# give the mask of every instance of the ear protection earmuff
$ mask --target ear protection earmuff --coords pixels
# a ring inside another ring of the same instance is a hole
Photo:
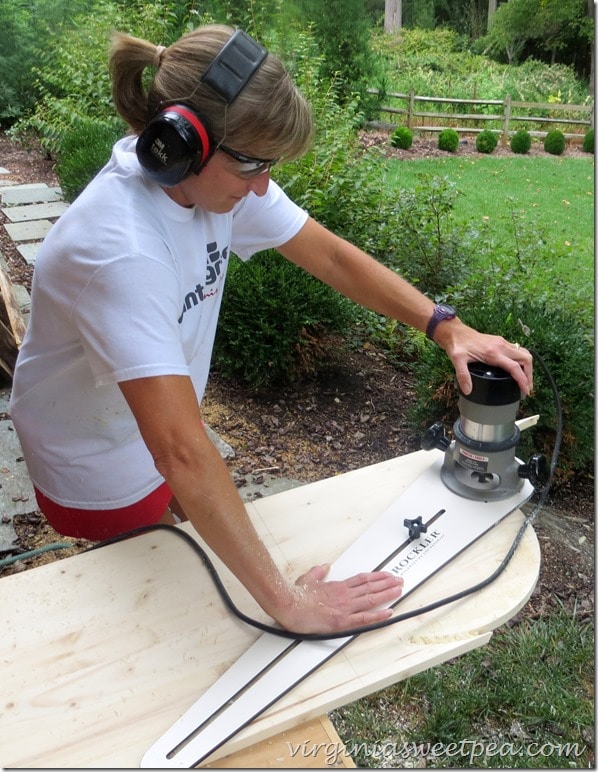
[[[205,120],[190,106],[180,103],[168,103],[161,106],[157,114],[139,136],[136,146],[137,157],[146,174],[163,187],[175,186],[192,173],[198,174],[210,158],[216,147]],[[249,82],[267,56],[267,51],[242,30],[236,30],[209,66],[200,80],[210,86],[224,101],[229,106]]]

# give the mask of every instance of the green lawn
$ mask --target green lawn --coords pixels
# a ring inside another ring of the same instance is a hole
[[[530,156],[484,157],[461,157],[457,155],[439,159],[403,160],[390,159],[386,166],[387,181],[390,189],[415,187],[421,173],[448,177],[461,193],[455,205],[454,216],[457,221],[478,227],[500,247],[513,249],[513,210],[520,222],[543,238],[553,251],[563,277],[579,288],[581,268],[583,281],[593,285],[594,240],[594,158]]]

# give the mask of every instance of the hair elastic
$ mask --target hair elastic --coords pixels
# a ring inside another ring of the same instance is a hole
[[[163,54],[166,49],[166,47],[162,45],[157,45],[155,51],[153,61],[153,65],[157,68],[159,68],[162,62],[162,58]]]

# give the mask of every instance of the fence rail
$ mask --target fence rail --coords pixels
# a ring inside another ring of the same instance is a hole
[[[473,124],[493,121],[500,124],[499,128],[490,127],[501,134],[501,140],[505,145],[518,128],[527,128],[519,124],[535,123],[554,127],[554,123],[564,127],[581,127],[594,128],[594,104],[582,105],[555,103],[537,103],[512,100],[511,95],[507,94],[504,100],[493,100],[453,98],[415,95],[412,89],[408,94],[392,92],[387,92],[383,95],[390,99],[406,102],[406,107],[381,106],[378,112],[405,117],[403,123],[413,130],[423,132],[439,132],[449,127],[463,133],[478,133],[489,127]],[[485,107],[490,106],[498,108],[491,113],[440,112],[417,109],[418,103],[462,106],[467,105]],[[517,110],[548,111],[552,114],[545,116],[516,114]],[[578,133],[565,130],[564,134],[567,139],[583,139],[585,133]],[[549,129],[539,128],[535,130],[529,130],[530,135],[537,137],[545,137]],[[438,119],[447,121],[441,125],[431,125],[426,122],[431,119]],[[388,128],[396,128],[396,123],[377,123]],[[368,93],[379,94],[379,89],[368,89]],[[456,122],[472,124],[465,126],[455,125]],[[585,117],[570,117],[577,113]],[[515,129],[512,124],[518,124]]]

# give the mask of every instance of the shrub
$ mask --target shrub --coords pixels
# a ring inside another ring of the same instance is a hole
[[[323,347],[321,342],[326,332],[345,329],[352,319],[353,306],[347,299],[285,259],[275,251],[271,250],[257,255],[246,264],[233,257],[229,266],[214,352],[214,360],[225,376],[256,386],[294,380],[298,375],[313,371],[323,358],[330,359],[331,352]]]
[[[463,278],[471,263],[471,240],[463,227],[456,224],[453,218],[454,205],[459,193],[455,184],[445,177],[421,173],[417,177],[418,181],[414,188],[397,192],[397,212],[393,222],[395,256],[392,260],[388,255],[384,262],[410,281],[416,284],[423,293],[435,298],[441,297],[448,286],[453,286]]]
[[[390,142],[393,147],[404,149],[408,149],[412,146],[413,138],[413,133],[408,127],[400,126],[395,129],[390,138]]]
[[[459,134],[453,129],[448,128],[441,131],[438,137],[438,146],[441,150],[453,153],[456,151],[459,143]]]
[[[72,202],[82,191],[107,161],[110,157],[112,146],[120,134],[113,126],[96,121],[78,118],[72,128],[65,133],[58,152],[58,162],[56,166],[56,172],[66,200]]]
[[[594,153],[594,129],[589,129],[586,133],[583,140],[583,151],[589,153]]]
[[[546,152],[555,155],[561,155],[565,148],[566,142],[564,134],[559,130],[555,129],[548,132],[544,141],[544,148]]]
[[[492,153],[498,144],[498,138],[497,134],[489,130],[484,130],[479,133],[476,139],[476,148],[478,152],[486,154]]]
[[[520,154],[526,154],[529,150],[531,146],[531,135],[526,129],[520,129],[511,137],[510,146],[513,153]]]

